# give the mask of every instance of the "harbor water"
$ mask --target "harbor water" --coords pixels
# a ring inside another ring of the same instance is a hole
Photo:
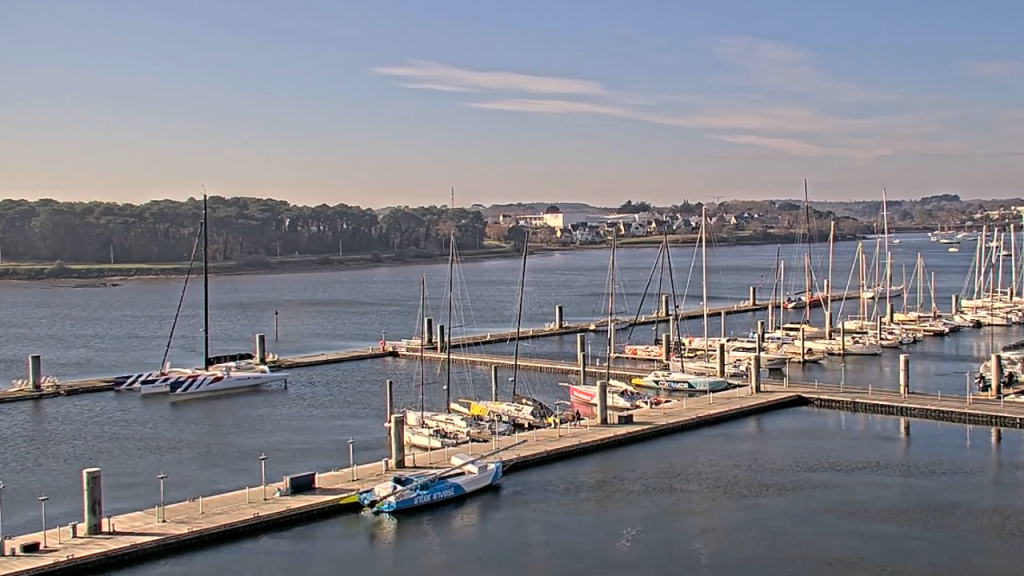
[[[768,576],[791,574],[868,575],[891,573],[909,575],[1016,574],[1020,567],[1015,548],[1024,529],[1024,508],[1019,497],[1024,451],[1020,432],[1007,433],[994,445],[991,429],[816,410],[807,408],[755,417],[509,475],[500,488],[461,502],[400,517],[351,515],[157,561],[152,564],[109,572],[110,576],[189,576],[231,573],[328,575],[339,574],[477,574],[482,567],[495,576],[562,574],[682,574],[725,575],[752,573]]]
[[[1020,532],[1012,495],[1019,483],[1021,439],[1009,430],[993,450],[989,430],[914,421],[909,439],[897,419],[799,409],[760,417],[512,475],[502,490],[397,522],[360,516],[335,519],[116,573],[120,574],[210,574],[232,570],[255,574],[335,574],[340,566],[380,573],[405,573],[418,566],[464,574],[485,561],[501,574],[627,567],[649,571],[673,561],[673,570],[715,574],[755,568],[772,573],[878,574],[884,566],[909,574],[960,573],[963,562],[984,557],[984,573],[1004,573],[1012,554],[1000,555],[1001,539]],[[152,507],[158,500],[158,474],[165,473],[168,501],[259,485],[261,453],[267,453],[267,477],[348,466],[348,439],[353,439],[357,463],[385,456],[383,382],[394,379],[398,406],[419,404],[419,363],[391,358],[295,370],[287,387],[184,400],[106,393],[0,405],[0,465],[5,533],[38,530],[40,494],[47,494],[50,525],[80,519],[80,469],[102,467],[106,513]],[[427,276],[429,316],[446,323],[446,264],[433,264],[305,274],[217,277],[211,279],[211,353],[250,350],[253,333],[266,332],[270,349],[283,356],[376,346],[384,332],[388,341],[411,337],[417,330],[420,275]],[[160,367],[181,289],[181,279],[129,280],[114,288],[68,288],[26,284],[0,284],[0,378],[23,378],[28,353],[43,355],[43,372],[63,380],[131,373]],[[568,322],[590,321],[606,315],[607,250],[537,255],[528,261],[523,327],[542,327],[561,303]],[[928,338],[901,351],[912,355],[912,386],[916,391],[963,395],[969,373],[995,348],[1023,337],[1019,327],[964,331],[944,338]],[[459,267],[454,336],[514,329],[520,262],[510,259],[467,263]],[[751,284],[769,297],[776,246],[728,246],[708,249],[708,306],[727,306],[746,300]],[[954,254],[920,234],[892,247],[898,285],[904,263],[909,276],[919,250],[936,276],[936,298],[942,311],[963,288],[972,257],[968,249]],[[898,350],[886,350],[881,357],[855,357],[788,369],[791,379],[896,388]],[[618,315],[649,314],[657,307],[656,297],[639,306],[658,249],[622,249],[616,274]],[[486,395],[491,387],[486,369],[456,366],[449,380],[435,362],[426,364],[423,393],[428,408],[442,408],[445,396]],[[171,364],[191,366],[201,361],[201,290],[190,287],[169,353]],[[689,246],[672,249],[679,307],[693,310],[701,305],[700,259]],[[520,356],[571,360],[575,353],[575,337],[523,341]],[[565,398],[561,375],[521,372],[518,387],[549,402]],[[845,290],[856,244],[836,244],[833,287]],[[803,252],[789,245],[780,251],[800,285],[786,292],[802,290]],[[729,316],[725,332],[744,336],[764,314]],[[604,334],[590,334],[587,342],[596,361],[604,354]],[[653,343],[651,327],[637,327],[630,341]],[[701,322],[688,321],[682,332],[701,336]],[[511,344],[488,347],[490,353],[511,353]],[[834,304],[836,318],[857,313]],[[710,318],[709,333],[719,335],[718,318]],[[502,394],[508,394],[508,374],[501,374]],[[274,339],[275,309],[280,331]]]

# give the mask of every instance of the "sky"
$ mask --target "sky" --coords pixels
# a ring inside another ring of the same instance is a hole
[[[730,199],[796,198],[808,178],[812,200],[877,199],[885,186],[891,199],[954,192],[966,198],[1024,197],[1024,3],[1014,0],[923,0],[836,2],[813,0],[660,0],[458,1],[166,0],[5,0],[0,3],[0,197],[131,202],[196,196],[204,184],[211,194],[274,197],[301,204],[344,203],[373,207],[448,203],[453,186],[457,204],[552,201],[616,205],[629,198],[662,204]]]

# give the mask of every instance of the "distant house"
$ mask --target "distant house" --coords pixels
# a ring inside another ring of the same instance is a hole
[[[576,243],[582,245],[594,244],[603,242],[603,238],[601,234],[601,226],[588,224],[580,224],[573,227],[572,232]]]
[[[592,217],[584,213],[551,212],[550,213],[523,215],[517,215],[513,217],[516,222],[521,225],[533,228],[550,227],[548,228],[564,228],[589,221]]]
[[[777,227],[781,224],[781,220],[779,216],[775,215],[757,215],[750,221],[761,225],[768,229],[773,229]]]

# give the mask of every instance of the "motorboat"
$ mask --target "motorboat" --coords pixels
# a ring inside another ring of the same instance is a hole
[[[828,300],[828,295],[819,293],[809,296],[805,294],[801,295],[797,298],[790,298],[784,303],[784,307],[789,310],[819,307],[823,307]]]

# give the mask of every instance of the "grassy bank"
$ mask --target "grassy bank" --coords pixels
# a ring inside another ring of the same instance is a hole
[[[319,256],[276,258],[251,257],[238,261],[210,263],[210,273],[216,275],[262,274],[341,270],[420,263],[446,262],[449,256],[438,252],[411,251],[392,254],[369,254],[346,256]],[[0,281],[113,281],[131,278],[152,278],[184,276],[188,271],[188,262],[169,263],[99,264],[95,263],[69,264],[59,263],[13,263],[0,266]],[[477,250],[466,250],[459,253],[460,259],[464,261],[515,256],[517,252],[510,246],[498,246]],[[193,273],[201,271],[201,264],[193,267]]]
[[[448,256],[442,252],[411,250],[388,254],[375,253],[344,256],[305,256],[274,258],[251,256],[239,261],[210,262],[210,273],[217,275],[261,274],[346,270],[373,267],[446,262]],[[93,263],[74,264],[33,262],[29,263],[12,263],[0,265],[0,281],[45,281],[106,282],[132,278],[152,278],[184,276],[188,270],[188,262],[111,264]],[[747,245],[791,243],[797,240],[794,234],[770,234],[741,232],[713,239],[716,245]],[[459,252],[460,260],[467,261],[517,256],[517,252],[512,245],[493,243],[487,247],[477,250],[464,250]],[[663,241],[661,237],[620,238],[619,246],[623,248],[639,248],[657,246]],[[531,253],[572,251],[584,249],[606,249],[606,243],[586,246],[531,246]],[[699,234],[671,235],[668,241],[674,245],[694,245],[699,239]],[[201,265],[193,267],[194,272],[201,270]]]

